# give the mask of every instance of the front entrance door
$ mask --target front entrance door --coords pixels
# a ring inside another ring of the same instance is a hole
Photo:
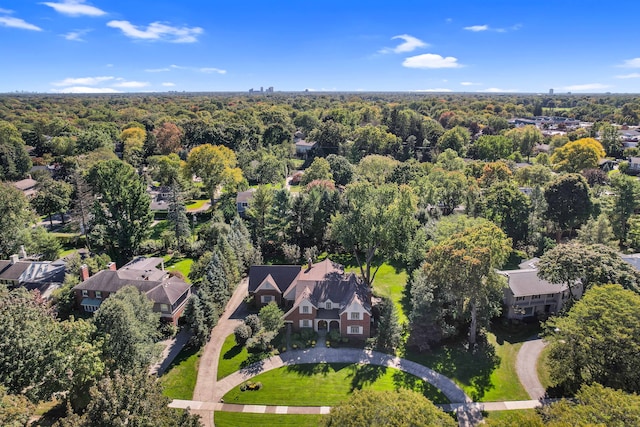
[[[323,330],[327,330],[327,321],[323,320],[320,320],[318,323],[318,329],[319,331]]]

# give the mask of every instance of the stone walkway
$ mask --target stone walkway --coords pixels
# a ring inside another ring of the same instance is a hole
[[[541,353],[546,345],[542,339],[535,337],[523,343],[517,355],[516,362],[516,371],[521,383],[531,398],[532,399],[540,399],[544,397],[546,392],[539,379],[537,369],[537,363]]]

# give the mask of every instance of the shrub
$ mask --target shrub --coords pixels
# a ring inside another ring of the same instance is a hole
[[[312,329],[314,328],[302,328],[300,331],[299,336],[302,341],[309,341],[316,340],[317,338],[317,333]]]
[[[276,334],[270,331],[261,330],[259,333],[251,337],[246,343],[247,349],[251,352],[260,352],[269,351],[273,349],[271,342],[274,338]]]
[[[248,316],[247,316],[244,322],[247,326],[251,328],[252,333],[251,334],[252,336],[258,333],[262,327],[262,323],[260,319],[257,315],[253,314]]]
[[[170,322],[162,322],[160,328],[160,332],[162,336],[162,337],[166,339],[171,338],[177,334],[178,328],[177,326]]]
[[[250,327],[245,324],[241,324],[236,327],[234,331],[235,339],[236,343],[241,346],[244,346],[247,342],[252,336],[252,331]]]
[[[335,330],[331,330],[327,335],[328,340],[332,341],[333,342],[338,342],[341,340],[341,336],[339,331]]]

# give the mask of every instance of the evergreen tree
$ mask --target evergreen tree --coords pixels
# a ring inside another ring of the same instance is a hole
[[[171,229],[173,232],[177,241],[178,250],[181,250],[184,246],[191,233],[189,221],[186,214],[186,208],[184,204],[184,199],[181,192],[181,188],[178,182],[174,180],[169,190],[167,220],[171,225]]]

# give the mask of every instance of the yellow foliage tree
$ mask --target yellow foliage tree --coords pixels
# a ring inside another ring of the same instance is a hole
[[[605,152],[600,142],[592,138],[583,138],[568,143],[561,147],[555,150],[550,159],[555,170],[561,172],[578,173],[584,170],[598,167],[599,160],[605,157]]]
[[[237,158],[234,152],[227,147],[218,145],[205,144],[194,148],[190,151],[187,159],[185,172],[190,180],[192,174],[201,177],[213,200],[217,187],[220,185],[232,189],[236,188],[238,184],[242,183],[244,179],[241,169],[237,167]]]
[[[138,166],[142,158],[144,147],[144,143],[146,139],[146,133],[145,129],[138,127],[131,127],[122,131],[120,138],[124,144],[123,159],[130,164],[134,166]]]

